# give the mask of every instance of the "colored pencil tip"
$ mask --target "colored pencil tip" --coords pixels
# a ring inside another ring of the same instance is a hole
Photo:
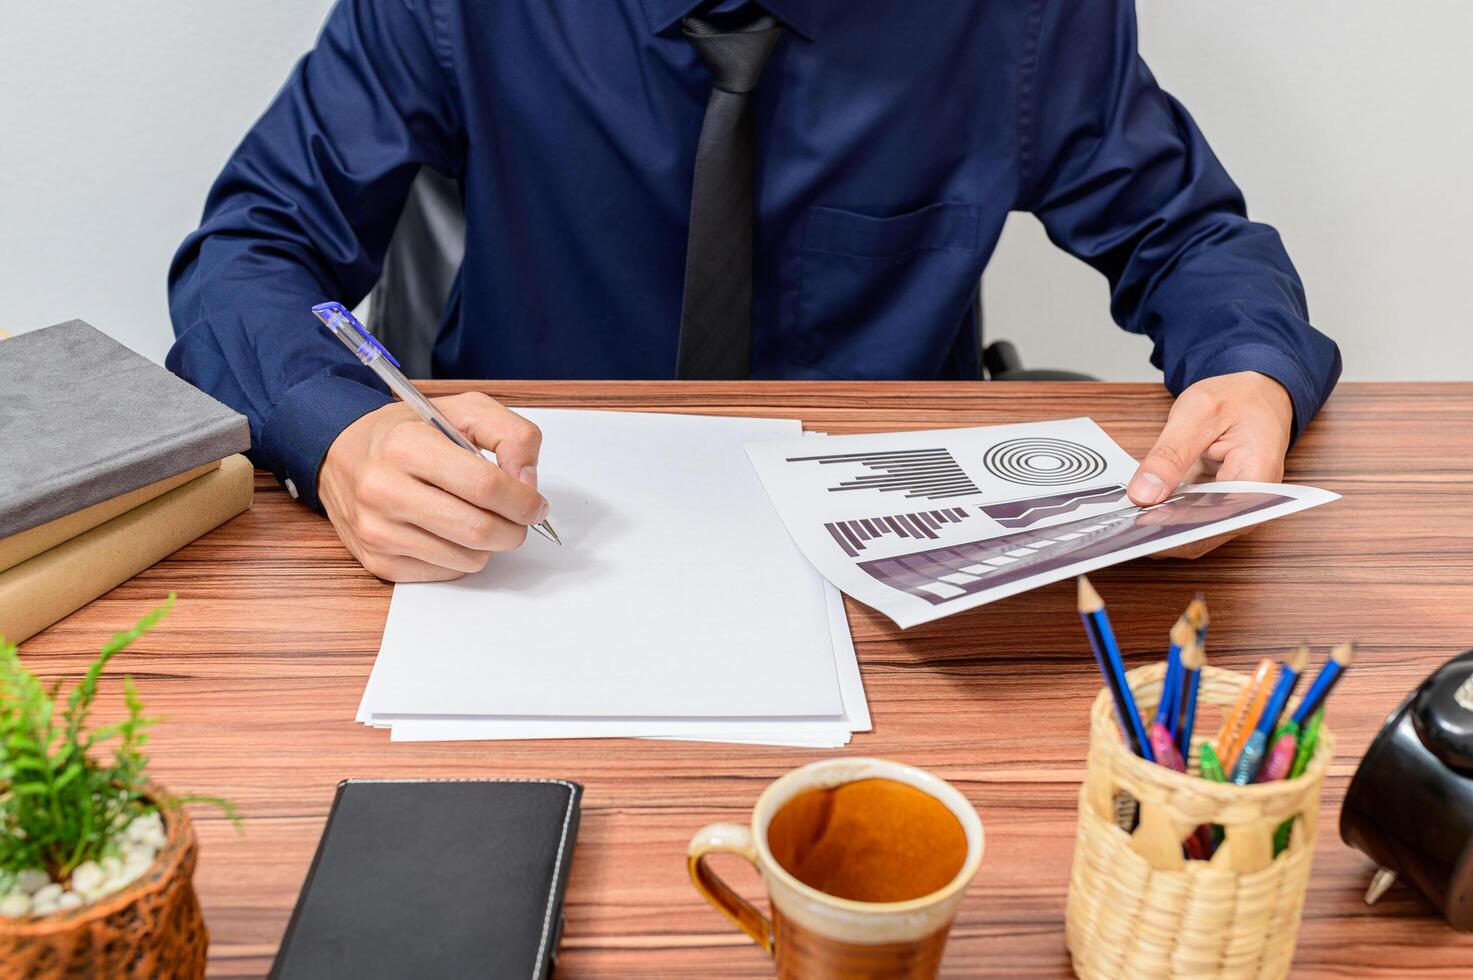
[[[1310,654],[1310,648],[1306,643],[1298,647],[1289,654],[1286,661],[1288,668],[1297,674],[1303,671],[1308,662]]]
[[[1078,608],[1080,612],[1094,612],[1103,609],[1104,605],[1102,598],[1089,581],[1086,576],[1082,575],[1077,577],[1078,589]]]
[[[1185,614],[1176,621],[1170,631],[1170,639],[1172,643],[1184,652],[1189,643],[1195,644],[1196,631]]]
[[[1350,666],[1355,661],[1355,648],[1353,643],[1345,643],[1335,647],[1331,653],[1331,659],[1344,667]]]
[[[1198,643],[1195,636],[1192,636],[1187,644],[1182,645],[1181,660],[1184,667],[1189,670],[1199,670],[1205,665],[1205,651],[1202,644]]]
[[[1210,621],[1205,600],[1202,594],[1198,593],[1189,605],[1186,614],[1193,629],[1200,630],[1208,626]]]

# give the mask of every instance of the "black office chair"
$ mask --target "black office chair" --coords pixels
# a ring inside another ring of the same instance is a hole
[[[455,182],[428,168],[420,169],[390,243],[379,280],[370,294],[368,326],[395,354],[409,377],[431,377],[431,353],[438,325],[464,252],[464,212],[459,190]],[[978,379],[998,381],[1090,381],[1089,375],[1060,370],[1024,368],[1015,345],[1003,339],[984,345],[982,295],[979,281],[975,305],[978,348],[982,353],[978,367]]]
[[[1021,358],[1015,346],[1010,341],[1000,340],[985,345],[984,318],[980,283],[975,306],[976,313],[978,345],[982,352],[979,374],[983,380],[998,381],[1094,381],[1099,380],[1086,374],[1071,371],[1052,369],[1028,369],[1023,367]]]

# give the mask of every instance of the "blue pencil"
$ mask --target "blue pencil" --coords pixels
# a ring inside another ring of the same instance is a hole
[[[1328,660],[1317,677],[1292,717],[1292,721],[1303,729],[1308,720],[1323,703],[1335,684],[1354,661],[1354,644],[1347,643],[1334,648]]]
[[[1280,668],[1275,687],[1256,725],[1235,762],[1231,780],[1238,785],[1247,785],[1252,782],[1267,753],[1269,740],[1275,730],[1280,716],[1308,660],[1309,648],[1304,644],[1292,652]]]
[[[1150,761],[1155,760],[1130,688],[1126,679],[1124,667],[1102,599],[1086,578],[1082,575],[1078,579],[1078,609],[1098,665],[1113,698],[1118,720],[1127,743],[1136,754]]]
[[[1177,733],[1180,704],[1182,669],[1181,657],[1183,637],[1190,635],[1189,630],[1184,616],[1179,619],[1170,632],[1167,665],[1162,684],[1162,691],[1154,722],[1165,728],[1174,741]]]
[[[1183,657],[1184,674],[1182,688],[1182,701],[1180,715],[1181,725],[1176,732],[1179,751],[1184,759],[1189,760],[1191,738],[1193,733],[1198,690],[1200,682],[1200,668],[1205,662],[1205,644],[1209,621],[1205,599],[1199,593],[1189,606],[1185,615],[1189,624],[1194,628],[1197,651],[1194,665],[1189,665]]]
[[[1181,728],[1178,737],[1178,750],[1184,760],[1189,763],[1192,738],[1201,668],[1206,660],[1202,646],[1197,642],[1196,637],[1191,636],[1183,650],[1182,661],[1186,681],[1183,694],[1184,704]]]

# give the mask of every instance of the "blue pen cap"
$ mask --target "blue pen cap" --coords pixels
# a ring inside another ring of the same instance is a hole
[[[401,365],[343,304],[334,301],[313,305],[312,311],[332,333],[366,365],[370,364],[380,356],[386,357],[397,369]]]

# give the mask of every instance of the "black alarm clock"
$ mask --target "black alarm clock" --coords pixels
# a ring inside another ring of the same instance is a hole
[[[1398,879],[1408,883],[1435,905],[1454,929],[1473,932],[1473,653],[1472,649],[1440,666],[1392,713],[1363,758],[1353,778],[1342,807],[1340,823],[1341,838],[1380,865],[1365,899],[1371,905]]]

